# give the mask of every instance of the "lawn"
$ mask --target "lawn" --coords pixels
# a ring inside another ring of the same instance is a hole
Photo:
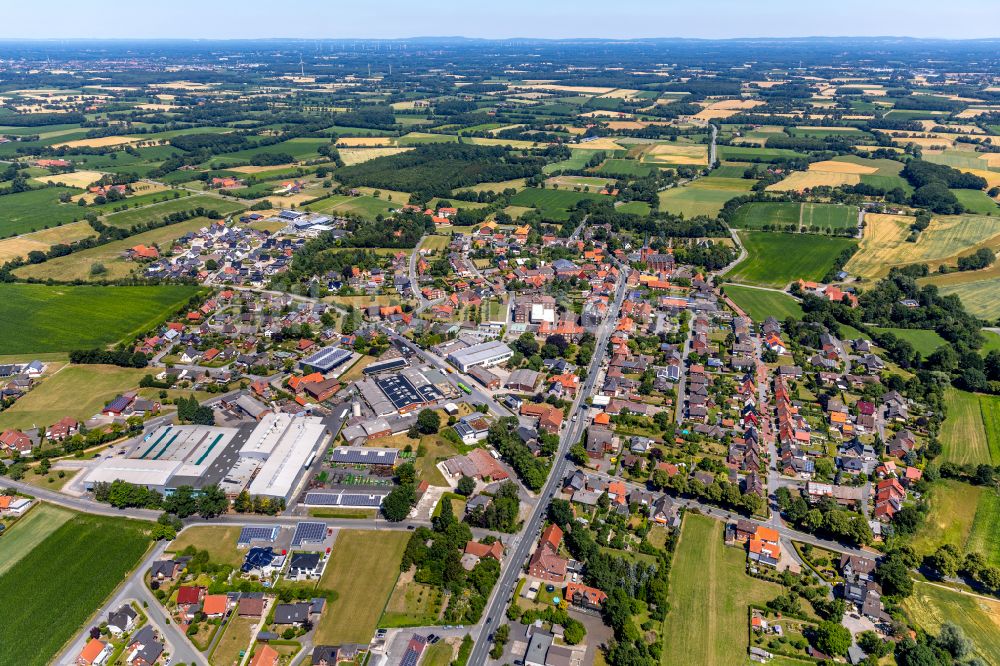
[[[965,545],[967,550],[983,553],[989,562],[996,566],[1000,566],[1000,496],[995,489],[983,489],[977,507],[971,530]]]
[[[420,249],[434,250],[438,250],[438,251],[446,249],[451,240],[451,236],[439,235],[427,235],[424,239],[420,246]]]
[[[4,647],[4,663],[24,665],[49,664],[62,646],[79,631],[84,622],[136,565],[149,546],[148,523],[90,515],[76,514],[48,536],[0,577],[0,613],[6,619],[0,626],[0,642]],[[54,608],[59,621],[53,622]]]
[[[746,556],[743,549],[725,547],[722,537],[722,523],[703,516],[688,513],[684,519],[681,536],[670,575],[670,611],[664,623],[663,634],[671,637],[670,649],[663,651],[663,665],[713,664],[717,666],[745,664],[748,641],[748,605],[762,604],[778,595],[782,590],[780,586],[749,577],[745,573]]]
[[[210,225],[215,221],[202,217],[198,217],[131,236],[127,238],[84,250],[39,264],[26,266],[16,269],[15,273],[18,277],[45,280],[49,279],[66,282],[77,280],[111,280],[125,278],[141,265],[124,259],[122,255],[125,250],[140,244],[161,246],[172,244],[174,240],[188,233]],[[103,264],[107,270],[103,273],[92,274],[93,264]]]
[[[737,228],[758,229],[766,225],[776,226],[782,228],[791,225],[797,229],[801,215],[801,204],[793,202],[751,202],[740,207],[736,212],[730,225]]]
[[[9,409],[0,414],[0,429],[15,428],[46,427],[66,415],[84,421],[99,412],[104,405],[122,392],[136,388],[141,378],[149,371],[145,369],[125,368],[107,365],[81,365],[65,367],[42,381]]]
[[[939,438],[943,449],[941,457],[942,462],[953,462],[959,464],[990,464],[992,460],[990,442],[984,422],[984,416],[988,413],[995,447],[1000,446],[1000,442],[996,441],[998,433],[998,398],[988,398],[982,406],[977,394],[962,391],[949,387],[945,393],[945,402],[947,409],[947,415],[941,429]]]
[[[308,206],[307,210],[328,214],[348,213],[372,219],[380,214],[387,215],[404,204],[405,200],[391,204],[385,200],[371,196],[365,196],[353,197],[345,195],[335,195]]]
[[[788,317],[800,318],[804,315],[801,306],[792,297],[786,294],[737,285],[727,284],[725,288],[725,294],[755,321],[761,322],[769,316],[773,316],[781,322]]]
[[[199,550],[207,550],[212,562],[238,567],[242,564],[244,557],[236,547],[236,543],[241,531],[241,526],[194,526],[186,529],[169,545],[168,552],[179,553],[189,546],[193,545]]]
[[[933,330],[871,327],[875,330],[881,332],[890,332],[899,339],[905,340],[911,344],[916,351],[927,357],[940,347],[946,344],[945,340]]]
[[[833,267],[833,263],[839,253],[857,242],[849,239],[812,235],[763,232],[741,232],[740,238],[748,254],[747,258],[732,269],[726,276],[731,280],[765,286],[782,287],[799,278],[818,282]]]
[[[405,582],[401,579],[395,587],[386,607],[385,612],[379,622],[379,626],[384,627],[428,626],[438,624],[444,603],[443,593],[439,588],[410,580]]]
[[[172,199],[169,192],[152,195],[163,200],[145,206],[107,215],[103,221],[109,225],[122,228],[131,228],[137,224],[161,220],[164,216],[181,211],[189,211],[201,207],[207,210],[215,210],[224,215],[245,209],[246,206],[242,203],[206,195],[195,195]]]
[[[955,546],[963,552],[971,530],[983,488],[962,483],[952,480],[940,480],[935,482],[930,492],[930,510],[926,518],[912,539],[912,546],[919,555],[925,555],[931,553],[941,545],[950,544]]]
[[[249,649],[254,630],[259,620],[255,618],[241,617],[235,614],[226,626],[225,630],[215,647],[211,655],[210,662],[213,666],[233,666],[240,663],[241,652]]]
[[[1000,643],[997,639],[997,632],[1000,625],[1000,601],[972,596],[939,587],[931,583],[917,582],[914,586],[914,593],[903,602],[903,608],[915,624],[925,630],[936,634],[944,622],[951,622],[960,626],[975,645],[976,653],[992,666],[1000,665]]]
[[[423,666],[448,666],[451,662],[454,653],[454,649],[451,644],[444,641],[439,642],[429,646],[425,649],[422,661]]]
[[[31,284],[3,284],[0,288],[0,354],[30,353],[93,348],[108,345],[156,327],[171,313],[183,306],[196,292],[196,288],[188,286],[111,287],[103,286],[51,286]]]
[[[55,505],[40,503],[6,530],[0,541],[0,551],[2,555],[0,562],[0,577],[61,526],[75,515],[72,511]]]
[[[1000,213],[1000,206],[984,192],[980,190],[960,189],[953,189],[952,192],[969,213],[981,214]]]
[[[659,194],[660,206],[663,210],[690,218],[699,215],[716,216],[728,200],[747,194],[756,181],[747,179],[711,176],[697,179],[682,187],[674,187],[663,191]]]
[[[337,598],[331,602],[318,623],[314,639],[315,644],[341,644],[347,642],[366,643],[370,641],[399,575],[399,565],[410,535],[403,531],[341,530],[337,537],[331,556],[319,584],[320,588],[338,593]]]

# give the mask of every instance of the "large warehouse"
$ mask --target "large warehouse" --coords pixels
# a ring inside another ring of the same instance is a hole
[[[312,372],[314,371],[326,374],[341,366],[353,357],[353,352],[339,347],[332,346],[323,348],[307,357],[299,362],[301,369],[306,372]]]
[[[454,351],[448,355],[447,360],[465,373],[473,366],[488,367],[502,363],[509,359],[513,356],[513,351],[505,344],[499,341],[491,341],[474,345]]]
[[[328,433],[322,419],[317,417],[280,413],[265,415],[239,452],[241,457],[262,460],[262,464],[256,476],[251,482],[248,490],[251,496],[263,496],[283,499],[289,501],[302,474],[327,439]]]
[[[153,430],[138,440],[134,440],[133,448],[126,459],[103,459],[84,479],[85,488],[91,489],[95,483],[120,480],[168,493],[185,484],[197,488],[221,482],[238,458],[240,443],[248,431],[235,428],[195,425],[164,425]]]

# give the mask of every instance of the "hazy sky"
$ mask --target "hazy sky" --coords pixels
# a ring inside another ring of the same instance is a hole
[[[568,37],[698,37],[705,38],[873,35],[958,38],[1000,37],[1000,0],[708,0],[363,0],[241,0],[234,2],[203,0],[145,0],[90,6],[77,0],[48,0],[39,4],[6,0],[1,5],[0,38],[249,38],[272,37],[332,38],[389,38],[444,35],[496,38],[517,37],[563,38]]]

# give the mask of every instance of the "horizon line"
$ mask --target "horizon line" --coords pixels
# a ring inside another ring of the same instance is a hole
[[[303,37],[287,36],[201,37],[95,37],[78,36],[70,37],[0,37],[0,42],[93,42],[206,42],[277,41],[330,42],[355,41],[378,42],[395,42],[441,40],[458,40],[488,42],[532,41],[543,42],[640,42],[663,41],[690,42],[786,41],[811,41],[844,39],[929,41],[950,42],[979,42],[1000,41],[1000,35],[993,37],[936,37],[901,35],[813,35],[767,36],[701,37],[660,36],[656,37],[611,37],[589,36],[561,37],[557,38],[525,36],[499,37],[473,37],[461,35],[414,35],[401,37]]]

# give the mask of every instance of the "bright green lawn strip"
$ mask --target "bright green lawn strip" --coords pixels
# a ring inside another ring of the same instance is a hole
[[[958,464],[991,464],[990,446],[984,423],[984,407],[991,413],[991,427],[996,428],[996,402],[980,403],[979,397],[975,394],[948,387],[945,392],[946,418],[940,429],[939,438],[943,448],[941,458],[942,462],[952,462]]]
[[[882,332],[891,332],[898,338],[908,341],[913,347],[925,357],[930,355],[937,349],[947,342],[933,330],[921,329],[911,329],[891,328],[871,327],[875,330]]]
[[[788,317],[801,318],[803,315],[803,311],[797,301],[787,294],[764,290],[732,284],[726,284],[724,288],[727,295],[755,321],[760,322],[770,316],[782,321]]]
[[[965,547],[966,551],[982,553],[990,564],[1000,567],[1000,495],[994,489],[984,489],[980,497],[972,527]]]

